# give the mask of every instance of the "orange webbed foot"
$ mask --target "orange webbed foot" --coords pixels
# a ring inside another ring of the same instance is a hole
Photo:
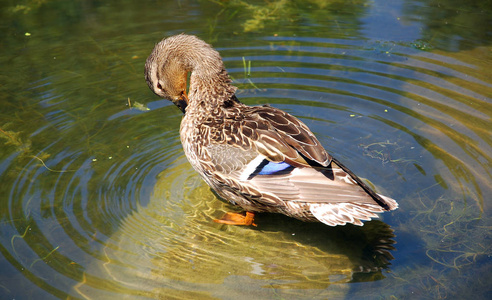
[[[223,224],[232,225],[244,225],[248,226],[249,225],[258,226],[253,222],[254,218],[254,213],[248,212],[247,211],[245,216],[241,214],[235,213],[227,213],[220,219],[215,219],[214,222]]]

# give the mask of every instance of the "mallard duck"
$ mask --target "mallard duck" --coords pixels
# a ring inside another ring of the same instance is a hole
[[[240,102],[235,95],[237,88],[233,86],[219,53],[196,36],[181,34],[166,38],[157,44],[147,59],[145,66],[145,77],[148,85],[154,93],[173,102],[184,113],[180,128],[180,138],[187,158],[193,167],[219,196],[242,208],[246,214],[227,213],[222,219],[213,220],[218,223],[238,225],[254,225],[254,212],[280,213],[304,221],[318,221],[331,226],[348,224],[363,225],[362,221],[377,217],[376,213],[394,210],[399,206],[395,200],[376,193],[344,165],[328,154],[316,137],[305,124],[295,117],[279,109],[269,106],[248,106]],[[187,93],[187,79],[190,72],[189,88]]]

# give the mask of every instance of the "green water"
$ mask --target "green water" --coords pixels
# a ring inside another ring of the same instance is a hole
[[[337,1],[329,0],[290,1],[3,1],[0,12],[0,299],[452,299],[487,299],[492,291],[492,198],[492,32],[492,1]],[[259,214],[257,228],[220,225],[211,221],[236,208],[217,199],[184,158],[178,135],[181,112],[165,100],[160,100],[148,89],[143,76],[144,61],[154,46],[163,37],[183,32],[198,35],[219,50],[238,90],[238,98],[250,105],[270,104],[296,115],[310,127],[327,150],[360,176],[367,179],[380,192],[398,200],[400,208],[362,226],[335,227],[301,222],[279,215]]]

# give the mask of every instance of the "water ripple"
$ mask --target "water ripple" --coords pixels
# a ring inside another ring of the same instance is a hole
[[[229,71],[239,89],[238,98],[251,105],[270,103],[299,117],[315,132],[324,146],[356,173],[368,178],[377,189],[399,200],[401,209],[383,216],[385,223],[373,220],[362,227],[327,228],[321,224],[310,224],[275,215],[258,215],[258,229],[218,225],[211,221],[234,208],[218,199],[192,169],[182,154],[178,133],[180,112],[165,101],[149,103],[150,112],[125,109],[91,110],[88,118],[53,104],[66,104],[62,93],[49,87],[55,76],[33,84],[32,90],[40,89],[39,99],[45,123],[29,136],[41,146],[42,151],[29,152],[30,146],[21,147],[0,162],[1,177],[8,210],[0,225],[2,253],[12,265],[37,285],[57,296],[101,299],[122,298],[140,299],[166,297],[187,298],[224,294],[248,285],[253,297],[273,297],[273,289],[287,289],[293,295],[315,295],[333,284],[382,279],[384,270],[390,268],[395,237],[389,225],[409,232],[422,211],[415,208],[439,206],[447,196],[452,207],[466,212],[465,223],[447,219],[449,226],[474,227],[468,223],[470,219],[479,220],[485,210],[484,199],[492,181],[491,102],[492,85],[474,76],[479,67],[450,56],[419,51],[408,45],[354,40],[276,37],[259,40],[260,45],[219,48]],[[436,224],[428,224],[434,213],[420,226],[438,228]],[[438,214],[455,211],[442,207]],[[481,232],[472,230],[469,239]]]

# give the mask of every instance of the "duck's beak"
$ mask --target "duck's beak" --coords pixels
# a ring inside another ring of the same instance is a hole
[[[185,110],[188,105],[189,101],[185,91],[183,91],[181,95],[177,100],[173,101],[174,104],[184,113],[185,113]]]

